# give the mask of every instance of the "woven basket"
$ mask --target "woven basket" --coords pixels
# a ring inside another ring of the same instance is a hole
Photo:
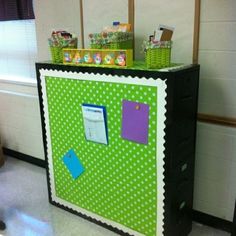
[[[90,46],[93,49],[133,49],[133,33],[131,32],[111,32],[107,33],[97,33],[89,34]]]
[[[56,47],[51,46],[50,49],[52,60],[53,63],[62,63],[63,61],[63,54],[62,52],[63,48],[59,47],[54,46]]]
[[[52,61],[54,63],[62,63],[63,61],[63,49],[65,48],[76,49],[77,47],[77,39],[72,39],[74,40],[70,42],[68,39],[68,43],[63,44],[56,46],[55,46],[49,43],[51,55]]]
[[[109,43],[103,44],[90,44],[90,47],[93,49],[132,49],[133,47],[133,40],[126,40],[128,41],[116,42]]]
[[[146,50],[146,56],[145,56],[147,68],[154,69],[162,68],[171,66],[170,65],[171,59],[171,48],[150,48]]]

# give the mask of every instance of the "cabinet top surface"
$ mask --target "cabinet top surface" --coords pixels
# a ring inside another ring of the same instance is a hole
[[[78,72],[97,73],[105,74],[118,75],[130,76],[147,77],[158,76],[162,78],[163,77],[168,78],[173,76],[173,74],[196,70],[199,70],[199,65],[185,64],[173,64],[172,67],[165,68],[161,69],[147,69],[144,62],[141,62],[135,61],[133,67],[125,68],[114,68],[90,66],[90,65],[86,66],[68,65],[52,63],[51,61],[46,61],[44,62],[40,62],[36,63],[36,66],[37,70],[42,68],[47,69],[66,71]]]

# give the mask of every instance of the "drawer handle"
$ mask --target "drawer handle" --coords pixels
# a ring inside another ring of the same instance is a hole
[[[186,162],[185,164],[182,165],[181,170],[183,173],[187,168],[188,166]]]
[[[184,200],[180,205],[179,208],[179,210],[181,210],[185,207],[186,203]]]
[[[184,101],[191,99],[192,99],[192,96],[190,95],[185,95],[181,97],[181,100]]]

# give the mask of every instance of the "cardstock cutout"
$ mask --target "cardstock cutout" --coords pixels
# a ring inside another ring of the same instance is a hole
[[[70,149],[63,157],[62,159],[67,168],[74,179],[78,178],[84,171],[84,168],[81,163],[74,151],[73,149]]]
[[[121,134],[122,138],[139,143],[144,144],[148,144],[148,138],[149,116],[149,105],[142,103],[135,102],[126,100],[123,100],[122,105],[122,129]]]
[[[84,128],[86,140],[104,144],[108,144],[107,120],[106,109],[104,106],[99,106],[90,104],[82,104],[82,111],[84,124]]]

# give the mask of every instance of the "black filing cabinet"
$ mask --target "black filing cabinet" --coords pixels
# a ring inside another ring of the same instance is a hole
[[[172,79],[167,80],[168,85],[167,96],[167,110],[166,133],[165,178],[165,228],[164,235],[177,236],[184,236],[189,234],[192,228],[191,214],[192,210],[193,202],[194,165],[195,159],[196,118],[198,95],[199,73],[199,67],[195,66],[188,70],[184,70],[176,72]]]
[[[55,70],[88,73],[96,73],[108,75],[128,76],[141,78],[145,77],[146,79],[153,78],[159,78],[166,81],[167,86],[166,109],[165,134],[164,180],[165,186],[164,215],[164,230],[163,234],[166,236],[187,236],[190,232],[192,228],[192,222],[191,215],[193,203],[194,170],[195,154],[196,125],[197,115],[198,90],[199,80],[199,65],[191,65],[169,71],[163,72],[152,70],[124,69],[85,67],[63,65],[59,65],[48,63],[36,63],[41,113],[43,113],[42,95],[40,81],[40,69]],[[42,116],[42,123],[45,149],[46,151],[46,134],[44,121]],[[122,234],[122,232],[114,229],[117,233]]]

